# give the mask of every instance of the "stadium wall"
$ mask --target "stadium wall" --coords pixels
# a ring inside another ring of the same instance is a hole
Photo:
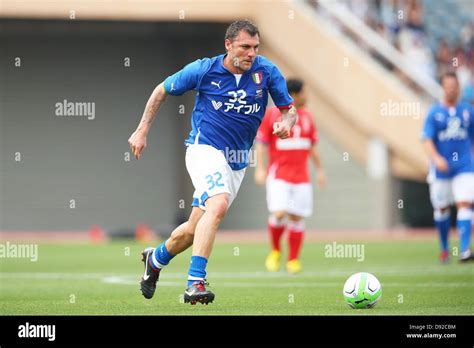
[[[129,149],[127,141],[141,117],[146,102],[154,87],[169,74],[180,69],[190,61],[200,57],[222,53],[222,33],[226,27],[217,24],[140,23],[102,22],[26,21],[2,20],[1,63],[4,70],[1,148],[2,158],[1,230],[85,230],[92,224],[98,224],[107,228],[133,227],[138,223],[146,223],[154,227],[174,225],[189,208],[193,189],[184,167],[184,139],[190,128],[190,115],[194,100],[191,92],[180,98],[170,98],[163,107],[148,137],[148,147],[141,161],[125,160]],[[95,118],[75,116],[56,116],[56,103],[71,102],[90,102],[95,104]],[[21,59],[21,66],[15,66],[16,57]],[[130,57],[130,67],[124,66]],[[184,203],[184,209],[180,209],[180,203]]]

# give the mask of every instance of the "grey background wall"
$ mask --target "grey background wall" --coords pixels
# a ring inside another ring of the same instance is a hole
[[[83,230],[96,223],[106,228],[132,227],[141,222],[154,226],[172,226],[189,213],[193,189],[184,164],[184,140],[190,129],[190,116],[194,101],[194,92],[178,98],[169,98],[161,110],[148,139],[148,147],[140,161],[124,159],[129,149],[127,140],[140,118],[145,104],[153,88],[167,76],[197,58],[223,53],[223,38],[227,25],[198,23],[145,23],[26,21],[3,20],[0,39],[1,87],[1,144],[0,230]],[[372,184],[361,167],[351,161],[343,161],[343,152],[320,132],[320,146],[329,177],[329,187],[323,192],[316,191],[316,214],[306,222],[310,228],[372,228],[371,212],[378,203],[371,195]],[[249,168],[240,193],[223,224],[224,229],[264,228],[267,216],[264,189],[253,184],[253,168]],[[95,120],[84,117],[60,117],[55,115],[55,104],[64,100],[72,102],[95,102]],[[130,67],[123,66],[125,57],[130,57]],[[15,67],[15,57],[21,58],[21,67]],[[71,199],[76,208],[70,209]],[[185,113],[179,114],[183,105]]]

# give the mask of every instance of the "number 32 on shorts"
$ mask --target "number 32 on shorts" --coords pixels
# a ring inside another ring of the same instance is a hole
[[[212,190],[215,187],[220,187],[224,186],[224,184],[219,182],[222,178],[222,176],[221,172],[216,172],[212,175],[208,175],[206,176],[207,184],[209,184],[208,190]]]

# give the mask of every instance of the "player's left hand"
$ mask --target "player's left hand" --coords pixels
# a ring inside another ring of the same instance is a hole
[[[291,127],[289,123],[285,121],[281,121],[279,122],[275,122],[273,125],[273,135],[275,135],[279,137],[281,139],[285,139],[289,137],[290,135]]]
[[[257,167],[255,170],[254,178],[256,183],[256,184],[261,186],[265,184],[267,175],[266,169]]]
[[[320,169],[317,172],[317,181],[318,187],[322,189],[326,187],[326,183],[327,181],[326,176],[324,170]]]

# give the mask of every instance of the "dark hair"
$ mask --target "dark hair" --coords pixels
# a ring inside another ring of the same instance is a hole
[[[453,71],[449,71],[442,74],[440,81],[442,84],[444,80],[444,79],[449,77],[454,78],[457,82],[458,80],[458,78],[455,72]]]
[[[260,36],[258,28],[253,23],[248,20],[237,20],[239,21],[235,21],[226,29],[225,39],[229,39],[232,43],[238,35],[241,30],[245,31],[251,36],[259,35]]]
[[[288,91],[290,94],[294,93],[298,93],[302,90],[304,83],[301,79],[293,78],[289,78],[291,79],[287,79],[287,87]]]

